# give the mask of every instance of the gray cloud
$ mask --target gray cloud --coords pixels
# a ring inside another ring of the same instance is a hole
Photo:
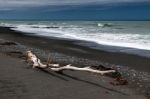
[[[32,7],[39,6],[54,5],[79,5],[94,4],[102,4],[117,3],[123,3],[138,2],[149,2],[149,0],[0,0],[0,8],[1,10],[5,9],[3,10],[9,9],[21,7],[23,8],[24,7]]]

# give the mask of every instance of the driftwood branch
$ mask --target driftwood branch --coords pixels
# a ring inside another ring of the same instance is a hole
[[[69,64],[70,65],[61,66],[58,64],[52,64],[48,62],[47,64],[43,64],[40,60],[41,59],[37,58],[38,57],[31,52],[32,51],[27,51],[25,56],[26,56],[28,64],[29,63],[31,63],[33,68],[37,67],[45,69],[43,68],[50,68],[50,70],[59,72],[60,71],[67,70],[71,70],[82,71],[91,72],[103,75],[104,74],[116,72],[115,70],[106,70],[104,71],[93,69],[89,67],[85,67],[81,68],[74,66],[73,66]]]
[[[89,67],[85,67],[81,68],[73,66],[69,64],[70,65],[62,66],[64,67],[55,68],[51,68],[51,70],[56,71],[69,70],[83,71],[91,72],[101,74],[102,75],[108,73],[115,72],[115,70],[107,70],[105,71],[95,70]]]

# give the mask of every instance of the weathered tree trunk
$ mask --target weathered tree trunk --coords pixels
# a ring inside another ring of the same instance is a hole
[[[48,68],[52,70],[53,71],[57,71],[57,72],[65,70],[70,70],[83,71],[95,73],[100,74],[102,75],[108,73],[112,73],[116,71],[114,70],[105,70],[107,71],[96,70],[89,67],[85,67],[81,68],[74,66],[73,66],[69,64],[70,65],[61,66],[58,64],[51,64],[49,63],[45,64],[41,63],[40,59],[35,56],[37,55],[34,55],[31,51],[27,51],[26,54],[27,62],[32,63],[32,67],[35,68],[35,67],[44,68],[42,69],[47,68]]]

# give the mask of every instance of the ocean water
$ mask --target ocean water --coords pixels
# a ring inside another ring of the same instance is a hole
[[[53,37],[73,39],[80,40],[90,41],[94,42],[98,44],[105,45],[114,46],[132,48],[146,50],[150,50],[150,21],[0,21],[0,26],[7,26],[11,27],[12,30],[21,31],[30,34],[30,33],[34,33],[34,35],[48,36]]]

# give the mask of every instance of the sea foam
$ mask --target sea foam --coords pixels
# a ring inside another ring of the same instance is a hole
[[[43,24],[28,24],[30,23],[22,24],[12,24],[4,23],[0,25],[8,26],[12,26],[12,30],[20,31],[28,34],[33,33],[35,34],[33,35],[46,36],[57,37],[61,38],[81,40],[89,41],[94,42],[98,44],[113,46],[124,47],[135,48],[137,49],[150,50],[150,34],[148,28],[143,25],[144,24],[139,24],[140,28],[140,29],[137,28],[137,24],[133,25],[125,23],[123,24],[120,22],[119,24],[113,23],[109,23],[111,22],[106,23],[94,22],[96,23],[88,22],[65,22],[58,22],[54,23],[48,24],[41,23]],[[105,26],[108,25],[110,26]]]

